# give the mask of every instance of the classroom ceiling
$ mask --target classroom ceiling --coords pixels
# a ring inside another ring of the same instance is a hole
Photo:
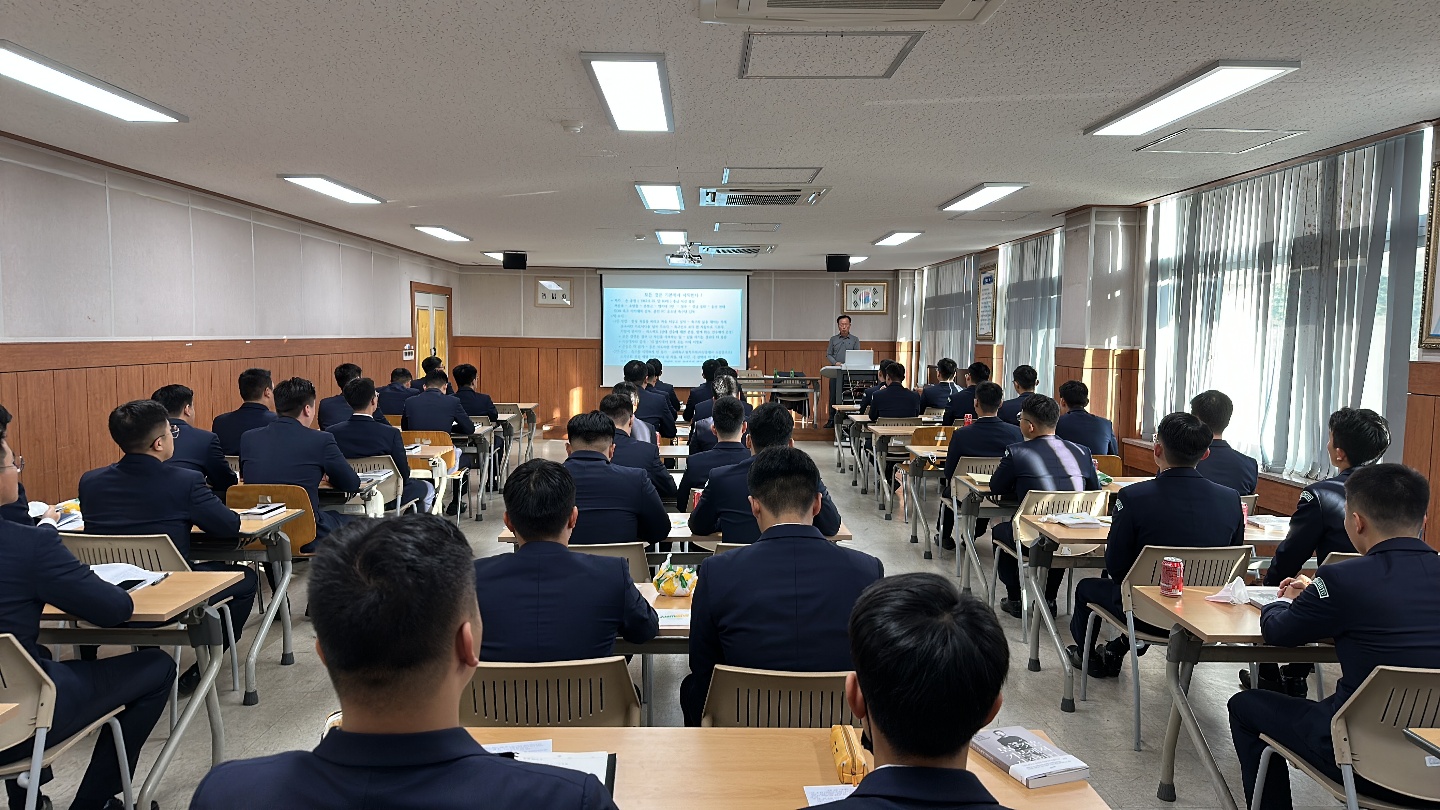
[[[187,115],[185,124],[128,124],[0,78],[1,130],[464,264],[496,265],[483,251],[525,250],[532,266],[665,268],[655,229],[686,229],[693,240],[716,244],[775,244],[775,251],[750,258],[706,256],[705,269],[823,270],[826,252],[870,256],[856,271],[917,267],[1056,226],[1059,212],[1087,204],[1129,204],[1440,115],[1440,14],[1431,0],[1005,0],[984,23],[874,25],[851,30],[924,32],[890,78],[740,78],[748,31],[835,31],[837,26],[726,25],[701,23],[698,0],[376,0],[203,2],[191,0],[0,0],[0,36]],[[1217,59],[1300,60],[1301,70],[1144,137],[1086,137],[1083,130]],[[581,51],[665,53],[676,125],[673,133],[616,133],[581,63]],[[861,37],[852,49],[812,38],[758,38],[748,69],[765,75],[885,72],[905,37]],[[813,184],[831,189],[818,204],[804,207],[701,208],[697,188],[718,185],[725,167],[822,167]],[[1300,130],[1304,133],[1239,155],[1134,151],[1159,137],[1186,128]],[[279,180],[278,173],[322,173],[390,200],[386,205],[348,206]],[[1030,186],[982,212],[953,220],[937,207],[985,181],[1022,181]],[[681,181],[686,211],[668,216],[644,211],[632,185],[635,180]],[[410,229],[413,224],[442,225],[475,240],[451,245]],[[716,223],[780,222],[774,232],[713,233]],[[902,247],[874,247],[870,242],[899,229],[925,232]],[[561,121],[584,122],[578,135],[565,131]]]

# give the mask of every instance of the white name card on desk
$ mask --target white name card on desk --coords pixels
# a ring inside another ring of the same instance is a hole
[[[688,627],[691,619],[691,609],[665,609],[657,611],[659,618],[659,627],[663,628]]]
[[[493,754],[512,753],[516,754],[549,753],[553,751],[553,740],[549,739],[540,740],[487,744],[483,746],[487,751]]]
[[[825,785],[823,786],[807,786],[803,787],[806,798],[807,805],[811,807],[848,798],[857,787],[853,785]]]

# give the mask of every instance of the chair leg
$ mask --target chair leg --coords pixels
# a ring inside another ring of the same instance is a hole
[[[231,665],[232,681],[232,691],[240,691],[240,681],[238,656],[232,614],[227,603],[219,607],[225,633]]]
[[[1004,552],[999,551],[998,547],[992,541],[992,573],[991,582],[989,590],[989,603],[992,609],[995,608],[998,589],[998,561],[999,555]]]
[[[1127,631],[1131,668],[1132,690],[1133,744],[1135,752],[1141,750],[1142,739],[1141,734],[1140,691],[1140,676],[1138,666],[1138,645],[1136,636],[1134,615],[1133,611],[1126,611]]]
[[[1315,674],[1317,693],[1317,700],[1323,700],[1325,696],[1325,683],[1322,664],[1316,662],[1315,667]]]
[[[1347,764],[1341,766],[1342,777],[1345,790],[1346,802],[1346,806],[1347,810],[1359,810],[1358,803],[1358,797],[1355,782],[1353,766]]]
[[[125,743],[118,718],[111,718],[107,723],[111,731],[118,763],[122,787],[123,806],[128,810],[135,807],[135,799],[133,794],[132,779],[130,771]]]
[[[1095,637],[1099,623],[1098,617],[1092,616],[1086,627],[1086,637],[1083,643],[1082,655],[1080,701],[1087,701],[1088,689],[1088,670],[1095,641]]]
[[[22,785],[27,791],[25,806],[26,810],[36,810],[41,790],[41,774],[48,728],[36,728],[31,764],[29,771],[22,775]]]
[[[1267,779],[1268,772],[1272,757],[1277,753],[1273,748],[1266,746],[1261,755],[1251,805],[1251,810],[1260,810],[1264,789]]]
[[[169,713],[169,728],[173,731],[176,726],[178,719],[178,677],[171,682],[170,695],[168,703]],[[176,662],[178,670],[183,648],[177,646],[172,649],[172,656]]]

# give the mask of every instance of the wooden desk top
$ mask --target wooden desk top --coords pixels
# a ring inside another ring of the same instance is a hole
[[[860,424],[865,424],[871,421],[868,414],[862,414],[857,412],[857,413],[850,414],[846,417],[854,422]]]
[[[18,711],[20,705],[13,703],[0,703],[0,725],[2,725]]]
[[[432,445],[422,445],[414,450],[407,450],[407,456],[418,458],[430,458],[441,457],[453,451],[453,446],[430,444]]]
[[[698,539],[719,542],[723,542],[723,538],[720,534],[710,535],[696,535],[692,533],[688,526],[689,515],[684,513],[671,513],[671,530],[668,537],[669,541],[686,541]],[[840,529],[835,535],[827,538],[835,542],[844,542],[853,540],[853,533],[842,523]],[[511,543],[515,542],[515,535],[507,528],[503,528],[497,537],[497,541]],[[637,542],[634,540],[617,540],[613,542]]]
[[[948,450],[948,445],[912,445],[906,444],[905,449],[914,457],[923,457],[932,462],[939,462],[943,461]]]
[[[723,767],[702,767],[687,769],[684,790],[686,810],[791,810],[805,806],[804,786],[838,784],[830,748],[829,729],[768,729],[642,727],[638,728],[475,728],[467,729],[480,744],[551,739],[557,752],[608,751],[616,754],[615,804],[628,810],[675,810],[675,793],[656,784],[655,762],[723,763]],[[1086,781],[1031,790],[1026,788],[978,755],[970,757],[969,768],[1002,805],[1023,810],[1098,810],[1108,807]]]
[[[637,587],[650,605],[657,610],[673,610],[677,609],[690,610],[692,605],[692,600],[691,596],[679,597],[660,596],[653,583],[635,583]],[[689,624],[687,621],[684,627],[667,627],[662,625],[659,632],[659,636],[684,637],[689,636]]]
[[[507,412],[506,414],[499,414],[494,421],[502,421],[507,422],[512,421],[520,415]]]
[[[287,509],[263,519],[247,518],[242,516],[240,534],[243,537],[265,534],[303,514],[303,509]],[[198,527],[192,527],[192,531],[199,533]],[[237,509],[233,511],[239,512],[244,510]]]
[[[532,411],[538,407],[539,403],[529,402],[496,402],[495,405],[505,405],[514,406],[523,411]]]
[[[658,446],[659,455],[662,459],[667,458],[687,458],[690,453],[689,446],[684,444],[680,445],[663,444]]]
[[[1139,477],[1113,477],[1112,482],[1101,487],[1106,491],[1112,493],[1117,493],[1123,489],[1125,485],[1153,480],[1153,477],[1145,476]]]
[[[909,437],[923,425],[889,425],[867,424],[865,429],[869,432],[877,436],[892,437]]]
[[[1261,611],[1252,605],[1236,605],[1205,601],[1205,597],[1218,592],[1220,588],[1186,587],[1181,597],[1169,598],[1161,595],[1159,586],[1136,586],[1131,590],[1136,602],[1147,602],[1173,617],[1174,623],[1179,624],[1206,643],[1232,643],[1263,644],[1259,620]]]
[[[847,405],[843,404],[841,405],[836,405],[832,406],[834,410],[840,413],[855,413],[860,410],[860,406],[857,404],[849,404]]]
[[[130,622],[168,622],[198,604],[202,603],[226,588],[241,581],[243,577],[242,573],[197,571],[185,572],[171,572],[163,581],[131,593],[134,609]],[[42,620],[72,620],[77,619],[48,604],[42,614]]]
[[[1440,756],[1440,729],[1432,728],[1405,728],[1404,733],[1413,743],[1432,756]],[[0,721],[3,721],[3,713],[0,713]]]
[[[1038,515],[1024,515],[1019,518],[1044,537],[1061,544],[1104,544],[1108,541],[1109,524],[1098,527],[1068,527],[1061,524],[1049,522],[1040,522]]]

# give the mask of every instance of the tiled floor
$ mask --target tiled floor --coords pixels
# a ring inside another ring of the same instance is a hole
[[[1012,666],[998,723],[1044,729],[1062,747],[1090,764],[1092,784],[1113,808],[1210,808],[1218,804],[1187,737],[1182,734],[1176,770],[1177,803],[1158,801],[1159,745],[1168,706],[1165,690],[1163,650],[1141,658],[1144,747],[1139,753],[1131,749],[1130,674],[1127,668],[1120,678],[1090,683],[1089,701],[1079,703],[1077,713],[1060,712],[1061,674],[1053,648],[1041,648],[1042,672],[1029,672],[1025,665],[1028,654],[1020,638],[1019,621],[1001,615],[1011,641]],[[245,758],[314,745],[325,717],[338,706],[315,652],[312,626],[303,618],[305,567],[301,564],[293,591],[295,611],[295,665],[279,666],[279,632],[272,632],[260,664],[261,704],[243,707],[239,693],[229,691],[227,674],[221,692],[228,758]],[[808,443],[802,446],[815,457],[854,540],[852,546],[883,559],[887,573],[918,571],[954,572],[954,554],[937,552],[935,560],[923,560],[923,546],[908,543],[909,529],[898,514],[892,522],[884,520],[872,497],[863,496],[836,470],[834,448],[828,444]],[[1231,790],[1240,791],[1239,773],[1229,735],[1224,703],[1237,687],[1235,665],[1204,665],[1196,669],[1191,699]],[[165,810],[183,807],[210,764],[208,736],[203,711],[188,733],[186,744],[171,766],[156,798]],[[681,725],[677,694],[687,664],[683,656],[656,656],[656,724]],[[509,551],[494,539],[501,527],[499,500],[495,498],[482,523],[467,519],[462,523],[479,557]],[[65,757],[56,769],[56,779],[47,790],[58,807],[66,807],[91,748],[87,743]],[[1336,807],[1325,794],[1302,777],[1293,777],[1297,806]],[[164,728],[158,730],[142,753],[139,777],[143,779],[163,742]],[[536,450],[549,458],[562,459],[564,452],[561,442],[546,442]],[[980,551],[986,573],[990,562],[987,546]],[[804,803],[798,785],[796,807]],[[632,665],[638,683],[639,660]]]

